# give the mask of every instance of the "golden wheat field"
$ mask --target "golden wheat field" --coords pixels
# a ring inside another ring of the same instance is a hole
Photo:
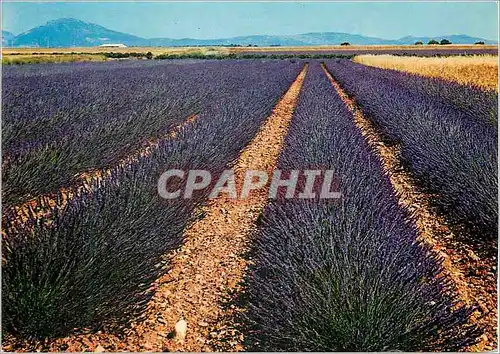
[[[356,62],[366,65],[382,68],[399,70],[430,77],[438,77],[464,84],[470,85],[474,85],[487,90],[494,90],[498,91],[498,56],[488,55],[466,56],[440,57],[407,57],[388,55],[360,55],[352,59]]]
[[[73,54],[69,53],[67,54],[56,55],[48,54],[31,54],[9,55],[3,55],[2,60],[2,64],[6,65],[17,64],[26,64],[49,63],[74,62],[91,61],[103,61],[107,58],[100,54]]]
[[[209,55],[229,54],[229,48],[219,47],[176,47],[172,48],[166,47],[127,47],[123,48],[83,47],[73,47],[69,48],[2,48],[2,64],[6,65],[15,64],[57,63],[64,62],[103,61],[109,60],[103,53],[145,53],[150,52],[154,55],[166,54],[173,55],[190,55],[190,54],[211,56]]]

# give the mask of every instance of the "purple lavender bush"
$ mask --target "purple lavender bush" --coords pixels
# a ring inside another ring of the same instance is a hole
[[[246,282],[248,302],[244,320],[247,326],[246,343],[247,349],[261,351],[411,351],[456,350],[474,342],[477,334],[475,328],[465,326],[470,310],[456,305],[456,300],[450,296],[448,280],[441,278],[439,261],[418,242],[415,223],[404,209],[399,206],[388,177],[384,174],[379,160],[370,150],[362,135],[353,122],[353,118],[327,79],[318,63],[313,63],[309,69],[278,165],[283,170],[313,168],[320,165],[334,170],[343,196],[340,200],[279,200],[265,208],[250,255],[252,265]]]
[[[134,152],[149,140],[163,136],[175,126],[183,123],[190,115],[199,113],[208,106],[235,91],[242,90],[247,81],[244,75],[249,75],[250,80],[258,78],[252,73],[258,69],[258,62],[223,62],[193,63],[184,65],[164,63],[137,65],[114,63],[81,65],[77,63],[67,65],[67,70],[51,65],[35,65],[39,70],[39,74],[26,74],[24,68],[8,72],[4,79],[3,92],[3,104],[2,151],[3,163],[2,176],[3,206],[9,206],[21,203],[38,195],[52,193],[75,184],[78,173],[113,166],[121,159]],[[271,71],[279,63],[269,64],[267,71]],[[78,69],[70,71],[73,66]]]
[[[196,121],[182,129],[175,139],[164,140],[149,156],[142,156],[138,162],[116,169],[110,178],[94,183],[93,190],[74,197],[61,210],[55,209],[48,223],[33,211],[28,211],[26,223],[20,223],[17,215],[10,210],[4,216],[4,228],[2,280],[3,330],[24,339],[54,337],[68,334],[75,328],[82,331],[86,328],[93,330],[104,328],[120,330],[131,317],[141,315],[150,296],[152,282],[164,271],[160,266],[165,264],[161,257],[182,243],[183,228],[196,216],[195,209],[204,202],[208,192],[202,193],[191,199],[164,200],[157,195],[157,183],[161,174],[168,169],[206,169],[216,175],[229,166],[253,137],[280,97],[288,88],[298,74],[302,65],[285,62],[255,62],[243,64],[222,66],[238,73],[234,78],[238,86],[220,81],[212,82],[224,95],[206,105]]]
[[[372,70],[366,71],[363,65],[353,65],[347,62],[338,62],[347,65],[358,74],[363,76],[372,75],[380,79],[384,79],[393,85],[402,87],[404,89],[429,95],[435,100],[448,105],[468,116],[472,120],[481,121],[487,125],[492,130],[497,130],[498,108],[498,96],[496,92],[490,90],[488,91],[472,85],[464,85],[443,79],[437,78],[424,77],[420,75],[395,70],[372,67]]]
[[[401,158],[404,165],[417,180],[421,189],[433,195],[432,202],[450,223],[465,226],[471,236],[467,240],[472,243],[478,243],[478,247],[484,247],[485,243],[489,245],[497,237],[498,217],[497,148],[498,134],[497,129],[480,117],[473,117],[454,105],[446,102],[418,89],[414,90],[402,83],[407,76],[387,77],[378,70],[348,61],[328,61],[326,65],[333,76],[362,109],[364,114],[370,119],[389,144],[399,144],[401,151]],[[411,82],[417,81],[417,77],[411,77]]]

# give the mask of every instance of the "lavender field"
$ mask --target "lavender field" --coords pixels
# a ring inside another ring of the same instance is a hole
[[[353,47],[346,46],[345,48],[325,49],[318,48],[312,49],[305,49],[297,48],[293,50],[277,48],[273,50],[248,50],[242,49],[235,52],[240,55],[253,55],[276,56],[288,56],[292,57],[303,56],[317,56],[321,57],[336,56],[348,56],[372,54],[377,55],[381,55],[386,54],[400,56],[434,57],[447,56],[452,56],[491,55],[497,55],[499,49],[495,48],[484,48],[478,47],[474,48],[471,46],[464,48],[443,47],[437,48],[406,48],[403,46],[399,47],[373,48],[369,48],[369,46]]]
[[[7,351],[149,351],[485,351],[497,348],[497,257],[498,245],[498,94],[475,86],[393,70],[365,66],[346,58],[296,59],[181,60],[140,60],[86,63],[40,64],[3,67],[2,84],[2,347]],[[307,188],[304,171],[333,171],[333,187],[341,198],[321,199],[322,186],[310,183],[309,199],[287,192],[294,175],[299,188]],[[196,192],[167,200],[161,195],[159,181],[165,171],[178,171],[163,186],[168,193],[182,189],[191,171],[209,171],[213,179],[192,178]],[[270,197],[275,171],[285,171],[277,198]],[[249,170],[268,173],[260,185],[247,176]],[[245,198],[241,192],[247,184],[255,187]],[[230,170],[234,178],[218,185]],[[239,197],[230,197],[232,187]]]

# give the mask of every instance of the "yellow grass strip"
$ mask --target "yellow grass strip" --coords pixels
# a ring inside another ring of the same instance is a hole
[[[311,51],[318,52],[324,51],[331,52],[339,51],[342,52],[354,52],[351,54],[356,54],[356,51],[364,50],[377,51],[394,50],[429,51],[435,50],[437,52],[441,52],[449,50],[490,50],[499,48],[495,45],[480,45],[482,46],[467,44],[455,44],[443,46],[439,45],[356,45],[352,44],[348,46],[344,46],[340,45],[327,45],[305,46],[284,46],[262,47],[228,47],[229,52],[233,53],[248,52],[276,52],[277,55],[280,52],[288,52],[292,51],[307,52]]]
[[[2,65],[10,65],[48,63],[76,62],[91,61],[107,61],[120,60],[106,57],[103,53],[140,53],[145,54],[150,52],[155,56],[163,54],[170,55],[197,55],[210,57],[211,56],[229,54],[229,48],[223,47],[177,47],[173,48],[163,47],[132,47],[116,48],[94,47],[86,48],[4,48],[2,51]]]
[[[150,52],[155,55],[162,54],[185,54],[196,53],[219,52],[225,53],[229,52],[229,48],[220,46],[194,47],[102,47],[96,46],[98,47],[81,47],[59,48],[3,48],[2,53],[4,56],[9,55],[15,56],[20,55],[30,55],[34,56],[41,55],[64,55],[58,53],[71,54],[88,54],[117,53],[145,53]]]
[[[95,54],[63,54],[59,55],[45,54],[38,54],[34,55],[30,54],[23,54],[21,55],[3,55],[2,60],[3,65],[35,64],[42,63],[51,63],[74,62],[97,61],[105,61],[106,59],[105,55]]]
[[[464,56],[436,57],[410,57],[387,55],[358,55],[352,61],[366,65],[387,69],[391,69],[403,71],[429,77],[435,77],[457,82],[466,85],[474,85],[486,90],[494,90],[498,91],[498,56],[488,55]]]
[[[442,265],[445,276],[452,281],[456,289],[456,296],[466,305],[479,307],[471,320],[485,327],[485,332],[478,344],[467,349],[467,351],[482,351],[493,350],[497,344],[496,331],[497,311],[496,280],[494,275],[484,271],[484,269],[491,269],[495,263],[488,259],[481,259],[469,246],[455,241],[455,237],[442,218],[436,215],[428,203],[430,196],[417,190],[414,182],[408,174],[400,168],[399,151],[398,146],[387,146],[369,119],[365,117],[352,98],[347,95],[323,65],[325,73],[341,98],[353,115],[354,122],[360,130],[368,143],[374,150],[380,158],[385,172],[389,177],[392,185],[399,199],[399,204],[403,206],[415,217],[420,239],[429,249],[440,257],[443,261]]]
[[[244,46],[240,47],[209,46],[205,47],[126,47],[122,48],[104,47],[80,47],[58,48],[10,48],[6,47],[2,48],[3,55],[31,55],[59,53],[96,54],[106,52],[113,52],[126,53],[130,52],[139,53],[144,53],[151,52],[155,55],[162,54],[182,54],[216,52],[223,54],[247,52],[281,52],[298,51],[302,52],[313,51],[352,51],[354,55],[356,51],[363,50],[408,50],[423,51],[434,50],[438,51],[449,50],[475,50],[480,49],[484,50],[493,49],[497,49],[497,45],[461,45],[453,44],[448,46],[432,45],[352,45],[348,46],[334,45],[302,46],[272,46],[248,47]]]

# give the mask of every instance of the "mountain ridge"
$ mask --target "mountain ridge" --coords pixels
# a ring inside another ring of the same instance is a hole
[[[304,46],[337,45],[343,42],[358,45],[371,45],[375,44],[388,45],[404,45],[413,44],[417,41],[427,42],[431,39],[440,40],[445,38],[456,44],[472,44],[480,40],[488,44],[497,44],[497,41],[461,34],[444,36],[426,37],[405,36],[399,39],[387,39],[340,32],[313,32],[294,35],[252,35],[213,39],[204,39],[184,38],[180,39],[168,38],[144,38],[126,33],[115,31],[100,25],[71,18],[59,18],[33,28],[16,36],[7,31],[2,31],[2,45],[8,45],[14,47],[89,47],[109,43],[120,43],[130,46],[202,46],[219,45],[223,46],[234,45],[246,46],[250,45],[267,46]]]
[[[2,46],[10,45],[11,41],[15,38],[15,35],[12,33],[8,31],[2,30]]]

